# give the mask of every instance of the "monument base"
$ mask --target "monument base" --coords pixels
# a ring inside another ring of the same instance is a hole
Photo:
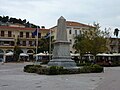
[[[54,59],[50,60],[50,62],[48,64],[48,66],[61,66],[68,69],[77,68],[76,65],[76,64],[73,60],[69,59]]]

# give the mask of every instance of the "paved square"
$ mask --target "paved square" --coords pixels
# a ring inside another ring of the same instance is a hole
[[[117,78],[120,74],[120,69],[119,67],[115,68],[105,68],[105,73],[100,73],[82,74],[64,75],[51,75],[53,76],[45,75],[40,75],[32,73],[27,73],[23,72],[23,67],[30,63],[6,63],[3,65],[2,66],[0,62],[0,90],[107,90],[109,89],[103,87],[107,87],[109,88],[111,84],[114,86],[120,86],[119,84],[118,81],[119,82],[120,79],[117,79]],[[115,87],[114,87],[111,89],[108,90],[118,90],[120,89],[115,89]],[[118,84],[116,84],[113,82],[117,82]],[[115,75],[115,78],[113,78],[114,76]],[[119,69],[119,73],[118,71]],[[114,74],[115,72],[116,74]],[[109,79],[110,78],[112,79]]]

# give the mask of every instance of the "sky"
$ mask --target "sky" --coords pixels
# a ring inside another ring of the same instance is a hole
[[[102,29],[107,28],[111,33],[112,34],[115,28],[120,28],[120,0],[0,0],[0,16],[8,16],[17,18],[25,19],[31,23],[41,26],[45,26],[46,28],[50,28],[56,25],[57,23],[57,18],[58,20],[60,16],[62,16],[68,21],[73,21],[91,25],[95,22],[100,24],[101,28]]]

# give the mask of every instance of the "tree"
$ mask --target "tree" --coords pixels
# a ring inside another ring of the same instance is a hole
[[[119,31],[119,29],[117,27],[114,31],[114,35],[117,37],[118,37]]]
[[[20,42],[19,44],[20,40],[18,35],[16,42],[15,40],[16,43],[14,49],[14,61],[18,61],[20,53],[24,53],[23,52],[19,46]]]
[[[39,42],[38,53],[46,51],[50,52],[49,51],[50,46],[49,48],[50,45],[50,37],[48,38],[41,38],[41,40]],[[53,48],[53,38],[55,37],[51,36],[51,51]]]
[[[0,16],[0,22],[2,20],[2,16]]]
[[[105,30],[106,31],[101,31],[100,28],[99,24],[95,24],[94,22],[94,26],[89,28],[90,29],[84,32],[82,33],[84,34],[75,37],[75,42],[73,46],[73,48],[75,48],[81,55],[81,56],[87,52],[87,53],[91,53],[96,56],[96,54],[102,52],[106,52],[108,50],[106,45],[107,41],[107,38],[105,37],[107,37],[109,33]]]
[[[23,52],[20,48],[19,46],[15,46],[14,49],[14,56],[13,54],[14,58],[14,61],[18,61],[20,53],[24,53]]]
[[[9,18],[9,16],[3,16],[2,21],[3,22],[5,23],[8,22]]]
[[[21,22],[24,24],[26,24],[26,19],[25,19]]]
[[[117,54],[119,51],[119,44],[118,35],[120,30],[117,28],[114,30],[114,34],[117,38],[117,42],[116,44],[117,50]]]

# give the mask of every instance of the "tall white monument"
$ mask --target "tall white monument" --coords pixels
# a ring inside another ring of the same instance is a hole
[[[57,33],[56,40],[54,44],[54,47],[52,60],[50,60],[50,63],[49,61],[48,66],[62,66],[66,68],[72,68],[76,67],[76,63],[71,59],[70,50],[70,45],[69,47],[70,43],[67,39],[66,23],[66,19],[65,18],[61,16],[58,20],[57,27]]]

